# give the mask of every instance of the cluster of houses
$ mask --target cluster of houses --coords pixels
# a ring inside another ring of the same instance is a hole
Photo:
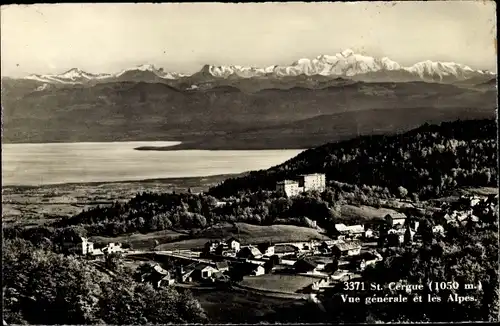
[[[404,244],[412,244],[414,237],[418,230],[419,222],[415,220],[408,219],[405,213],[393,212],[386,215],[383,221],[375,220],[367,222],[363,225],[360,224],[347,226],[344,224],[336,224],[335,229],[337,232],[337,239],[351,242],[357,239],[370,240],[377,240],[381,237],[385,239],[384,243],[390,246],[398,246]]]
[[[178,278],[180,282],[200,281],[207,281],[214,282],[221,279],[221,274],[233,277],[237,275],[241,277],[246,276],[257,276],[279,270],[301,275],[309,275],[323,277],[331,275],[337,271],[339,264],[347,268],[359,271],[381,259],[380,255],[374,251],[368,252],[362,252],[362,245],[356,235],[363,236],[365,231],[357,227],[348,227],[338,224],[343,233],[337,240],[314,240],[301,242],[270,244],[272,243],[264,243],[256,245],[241,245],[240,241],[233,237],[223,241],[207,241],[200,256],[210,262],[192,264],[182,268],[181,275],[189,275],[189,277]],[[202,273],[192,274],[195,269],[200,267],[203,266]],[[221,270],[221,262],[226,263]]]
[[[283,180],[276,183],[276,191],[289,197],[296,196],[304,192],[311,191],[317,191],[321,192],[325,191],[326,187],[326,178],[325,174],[316,173],[314,174],[307,174],[301,175],[295,180]]]
[[[468,222],[476,223],[480,222],[480,218],[474,212],[480,212],[483,214],[487,214],[496,210],[498,206],[498,194],[493,195],[483,196],[463,196],[457,201],[453,203],[443,203],[441,207],[441,211],[435,215],[435,224],[433,227],[433,233],[444,235],[444,226],[452,224],[454,225],[465,226]]]
[[[270,273],[292,273],[296,275],[306,275],[319,278],[311,286],[312,291],[319,291],[331,285],[333,281],[342,279],[348,274],[362,271],[368,266],[382,260],[382,256],[374,249],[368,249],[368,244],[363,245],[363,242],[378,242],[378,246],[387,246],[412,245],[419,229],[419,222],[399,212],[392,212],[380,220],[374,220],[356,225],[334,224],[335,233],[330,240],[315,240],[299,242],[250,244],[244,245],[235,237],[223,240],[211,240],[206,243],[200,253],[194,251],[187,255],[177,254],[175,267],[167,271],[157,263],[152,263],[142,270],[141,281],[152,283],[156,287],[178,283],[187,285],[191,283],[226,283],[230,280],[241,279],[246,276],[257,276]],[[436,222],[431,232],[444,235],[444,224],[453,222],[476,221],[480,219],[472,213],[478,209],[488,210],[494,209],[498,203],[498,195],[486,198],[472,197],[464,197],[457,203],[460,207],[444,207],[441,219]],[[300,175],[297,180],[286,180],[276,183],[276,190],[290,197],[311,190],[324,191],[326,186],[325,174],[315,174]],[[83,255],[96,255],[125,251],[121,244],[110,243],[100,248],[85,238],[81,238],[80,250]],[[226,202],[217,202],[217,206],[224,206]]]
[[[121,243],[116,243],[112,242],[107,244],[99,245],[93,242],[89,241],[89,239],[84,237],[80,237],[80,241],[77,247],[77,252],[83,255],[97,256],[100,255],[122,252],[124,252],[124,248],[123,248]]]

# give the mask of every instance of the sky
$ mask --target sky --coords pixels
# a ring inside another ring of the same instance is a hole
[[[496,30],[495,3],[487,1],[451,1],[421,2],[405,1],[396,3],[379,2],[341,3],[262,3],[230,4],[217,3],[151,4],[64,4],[10,5],[1,7],[1,67],[3,76],[22,76],[33,73],[42,74],[60,73],[75,67],[94,73],[112,73],[141,64],[153,64],[168,71],[194,73],[205,64],[254,66],[259,67],[290,64],[300,58],[313,58],[322,54],[332,55],[346,49],[351,49],[358,53],[378,57],[386,56],[406,66],[425,60],[458,62],[476,69],[485,69],[496,72]]]

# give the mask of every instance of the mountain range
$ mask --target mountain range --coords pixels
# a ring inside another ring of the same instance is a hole
[[[496,76],[493,72],[473,69],[465,65],[452,62],[435,62],[428,60],[406,67],[386,57],[382,58],[376,58],[356,53],[349,49],[333,55],[321,55],[313,59],[302,58],[289,65],[277,65],[261,68],[232,65],[224,66],[205,65],[201,70],[191,75],[165,71],[150,64],[130,68],[114,74],[93,74],[75,68],[58,75],[30,75],[21,79],[50,84],[94,84],[106,82],[127,81],[159,82],[187,89],[203,88],[207,82],[212,84],[218,81],[254,79],[260,80],[277,80],[300,77],[320,80],[345,79],[368,82],[401,82],[418,81],[448,83],[470,81],[474,83],[485,82]]]
[[[165,71],[152,65],[143,65],[112,74],[91,74],[78,69],[72,69],[60,75],[32,75],[25,78],[2,78],[2,114],[3,130],[2,141],[9,143],[130,141],[177,140],[183,144],[167,149],[249,149],[306,148],[361,135],[394,133],[416,127],[426,122],[436,123],[461,119],[495,118],[497,105],[497,88],[496,75],[490,72],[475,70],[461,64],[425,61],[406,68],[387,58],[377,59],[345,51],[334,56],[320,56],[313,60],[301,59],[288,66],[257,68],[234,66],[205,66],[198,72],[189,76]],[[142,148],[158,150],[162,148]]]

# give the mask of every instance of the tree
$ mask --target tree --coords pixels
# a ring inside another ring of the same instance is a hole
[[[114,253],[105,254],[105,267],[111,271],[116,272],[121,272],[123,268],[123,258],[121,253],[117,252],[112,252]]]
[[[154,289],[148,284],[141,284],[124,274],[112,278],[96,269],[92,263],[74,256],[65,256],[37,249],[24,240],[16,239],[3,242],[3,253],[4,318],[7,323],[24,323],[50,325],[57,324],[142,324],[197,323],[206,321],[206,315],[197,301],[187,293],[180,293],[171,288]]]
[[[405,188],[401,186],[398,187],[398,192],[401,198],[406,198],[406,197],[408,194],[408,190]]]
[[[34,250],[17,240],[4,243],[4,275],[3,279],[6,292],[9,315],[4,316],[8,323],[16,322],[20,317],[30,324],[92,324],[98,321],[94,313],[98,308],[98,303],[101,292],[98,285],[101,273],[84,261],[79,261],[73,256],[68,257],[40,250]]]
[[[333,259],[332,262],[325,265],[325,271],[326,271],[331,274],[337,271],[338,269],[339,263],[338,259]]]

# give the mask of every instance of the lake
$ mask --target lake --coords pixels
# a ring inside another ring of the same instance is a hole
[[[272,166],[277,165],[299,154],[303,150],[222,150],[218,151],[200,150],[156,151],[140,151],[133,149],[142,146],[174,146],[180,142],[97,142],[95,143],[54,143],[32,144],[2,144],[2,182],[3,186],[16,185],[35,185],[116,181],[126,181],[161,178],[193,177],[237,173],[253,170],[266,169]]]

